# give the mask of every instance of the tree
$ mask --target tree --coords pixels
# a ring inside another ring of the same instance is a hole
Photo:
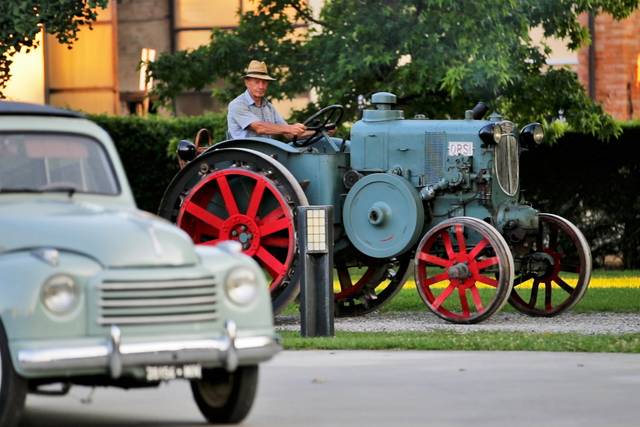
[[[540,120],[550,122],[562,111],[572,129],[608,138],[621,130],[604,110],[586,95],[575,74],[567,69],[548,68],[545,62],[551,52],[547,45],[536,46],[529,35],[531,28],[542,26],[545,36],[565,38],[569,47],[575,49],[589,42],[589,32],[579,22],[578,15],[584,12],[609,13],[618,19],[628,16],[638,5],[638,0],[432,0],[328,0],[318,18],[314,17],[303,0],[262,0],[257,10],[242,14],[238,29],[213,31],[211,43],[192,51],[161,55],[149,71],[158,84],[156,93],[165,102],[184,90],[200,89],[223,78],[226,83],[214,90],[214,95],[225,101],[242,89],[241,71],[251,58],[266,60],[280,80],[271,92],[275,98],[292,97],[306,89],[315,88],[319,96],[319,104],[344,103],[351,117],[355,116],[357,95],[383,90],[395,92],[408,115],[420,112],[431,118],[459,117],[480,99],[518,123]],[[307,34],[299,34],[300,23],[310,26]]]
[[[2,90],[6,85],[10,77],[11,57],[23,49],[27,51],[37,47],[36,35],[42,30],[49,34],[55,35],[58,41],[71,47],[72,43],[78,39],[77,34],[81,26],[88,25],[91,29],[91,23],[95,21],[97,16],[96,7],[106,8],[109,0],[1,0],[0,5],[0,99],[2,96]]]

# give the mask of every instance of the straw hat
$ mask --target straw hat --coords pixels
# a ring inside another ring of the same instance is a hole
[[[254,78],[271,81],[277,80],[268,75],[268,71],[265,62],[254,60],[252,60],[249,64],[245,71],[243,78]]]

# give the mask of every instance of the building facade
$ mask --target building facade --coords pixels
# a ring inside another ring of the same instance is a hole
[[[111,0],[107,9],[99,11],[97,21],[93,26],[93,30],[83,29],[72,48],[58,44],[54,36],[45,36],[38,49],[16,55],[11,69],[12,77],[4,93],[8,99],[39,103],[46,103],[92,113],[123,114],[134,114],[145,96],[139,68],[142,49],[153,49],[157,54],[195,48],[210,41],[211,28],[231,29],[238,25],[239,13],[255,8],[255,0]],[[220,109],[208,90],[179,95],[175,105],[177,114],[199,114]],[[304,94],[295,100],[275,102],[276,107],[286,116],[290,109],[305,106],[310,97]]]
[[[45,36],[37,50],[16,55],[12,70],[13,76],[5,93],[9,99],[46,103],[93,113],[132,114],[138,111],[145,94],[139,66],[143,49],[153,49],[157,54],[195,48],[210,41],[211,28],[231,29],[238,25],[239,19],[238,13],[253,9],[258,0],[110,0],[108,9],[100,11],[92,31],[82,30],[72,49],[58,44],[54,37]],[[635,12],[630,18],[619,22],[606,15],[597,16],[590,21],[586,15],[581,18],[584,25],[588,25],[592,32],[594,43],[578,52],[570,52],[559,40],[545,40],[554,51],[548,61],[550,66],[567,66],[575,71],[593,98],[602,103],[606,111],[621,120],[640,118],[640,12]],[[197,114],[222,108],[211,96],[211,91],[185,93],[178,97],[175,104],[177,114]],[[307,93],[294,100],[278,102],[276,107],[286,116],[291,109],[304,106],[311,99]],[[320,10],[324,0],[309,0],[315,13]],[[542,40],[542,30],[534,29],[531,34],[534,40]]]
[[[583,48],[578,52],[578,67],[577,72],[580,80],[593,98],[603,105],[604,110],[620,120],[640,119],[640,11],[636,11],[627,19],[620,21],[616,21],[609,15],[599,15],[595,17],[582,16],[582,23],[591,29],[593,42],[591,46]]]
[[[100,10],[92,31],[83,29],[72,49],[58,43],[54,36],[40,36],[40,46],[28,53],[16,54],[11,69],[12,76],[5,93],[8,99],[39,103],[47,103],[90,112],[119,113],[118,50],[117,25],[117,8],[115,4],[104,10]]]

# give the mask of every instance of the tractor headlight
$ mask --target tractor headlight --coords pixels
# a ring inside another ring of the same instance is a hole
[[[185,162],[189,162],[193,160],[197,155],[197,150],[195,144],[190,141],[186,140],[181,140],[178,144],[177,150],[177,154],[180,160]]]
[[[494,144],[498,144],[502,138],[503,134],[501,127],[496,123],[491,123],[481,128],[479,132],[479,136],[484,143],[488,145]]]
[[[69,313],[77,306],[79,299],[79,291],[78,286],[72,277],[64,274],[59,274],[53,276],[46,280],[42,287],[42,291],[41,296],[44,306],[51,312],[58,315]]]
[[[255,300],[258,294],[258,284],[256,279],[256,275],[253,270],[244,267],[240,267],[232,270],[227,276],[225,284],[225,292],[229,299],[235,304],[244,306],[249,304]]]
[[[533,122],[523,127],[520,133],[520,139],[522,144],[526,145],[541,144],[544,139],[544,132],[542,126],[538,123]]]
[[[503,135],[502,129],[499,124],[496,124],[493,129],[493,138],[495,143],[498,144],[500,141]]]

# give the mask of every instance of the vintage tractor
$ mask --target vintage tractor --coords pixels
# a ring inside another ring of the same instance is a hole
[[[352,127],[350,141],[327,136],[326,131],[338,125],[344,109],[337,104],[322,109],[304,123],[316,133],[306,140],[285,143],[268,137],[224,141],[204,150],[182,140],[177,151],[184,166],[166,190],[158,214],[178,224],[197,244],[212,245],[227,239],[239,241],[245,253],[254,257],[268,274],[274,310],[278,312],[298,294],[300,273],[296,233],[296,206],[307,205],[334,205],[334,263],[340,288],[335,292],[336,314],[344,316],[362,315],[378,308],[398,292],[410,274],[410,264],[414,260],[417,291],[429,309],[445,320],[458,323],[475,323],[487,319],[508,301],[519,311],[534,316],[553,316],[565,311],[582,299],[591,275],[591,251],[581,232],[569,221],[553,214],[540,213],[520,200],[519,161],[520,151],[543,141],[542,126],[533,122],[520,130],[496,113],[483,121],[487,108],[481,103],[465,113],[464,120],[405,119],[402,111],[395,108],[396,96],[382,91],[371,96],[371,106]]]

